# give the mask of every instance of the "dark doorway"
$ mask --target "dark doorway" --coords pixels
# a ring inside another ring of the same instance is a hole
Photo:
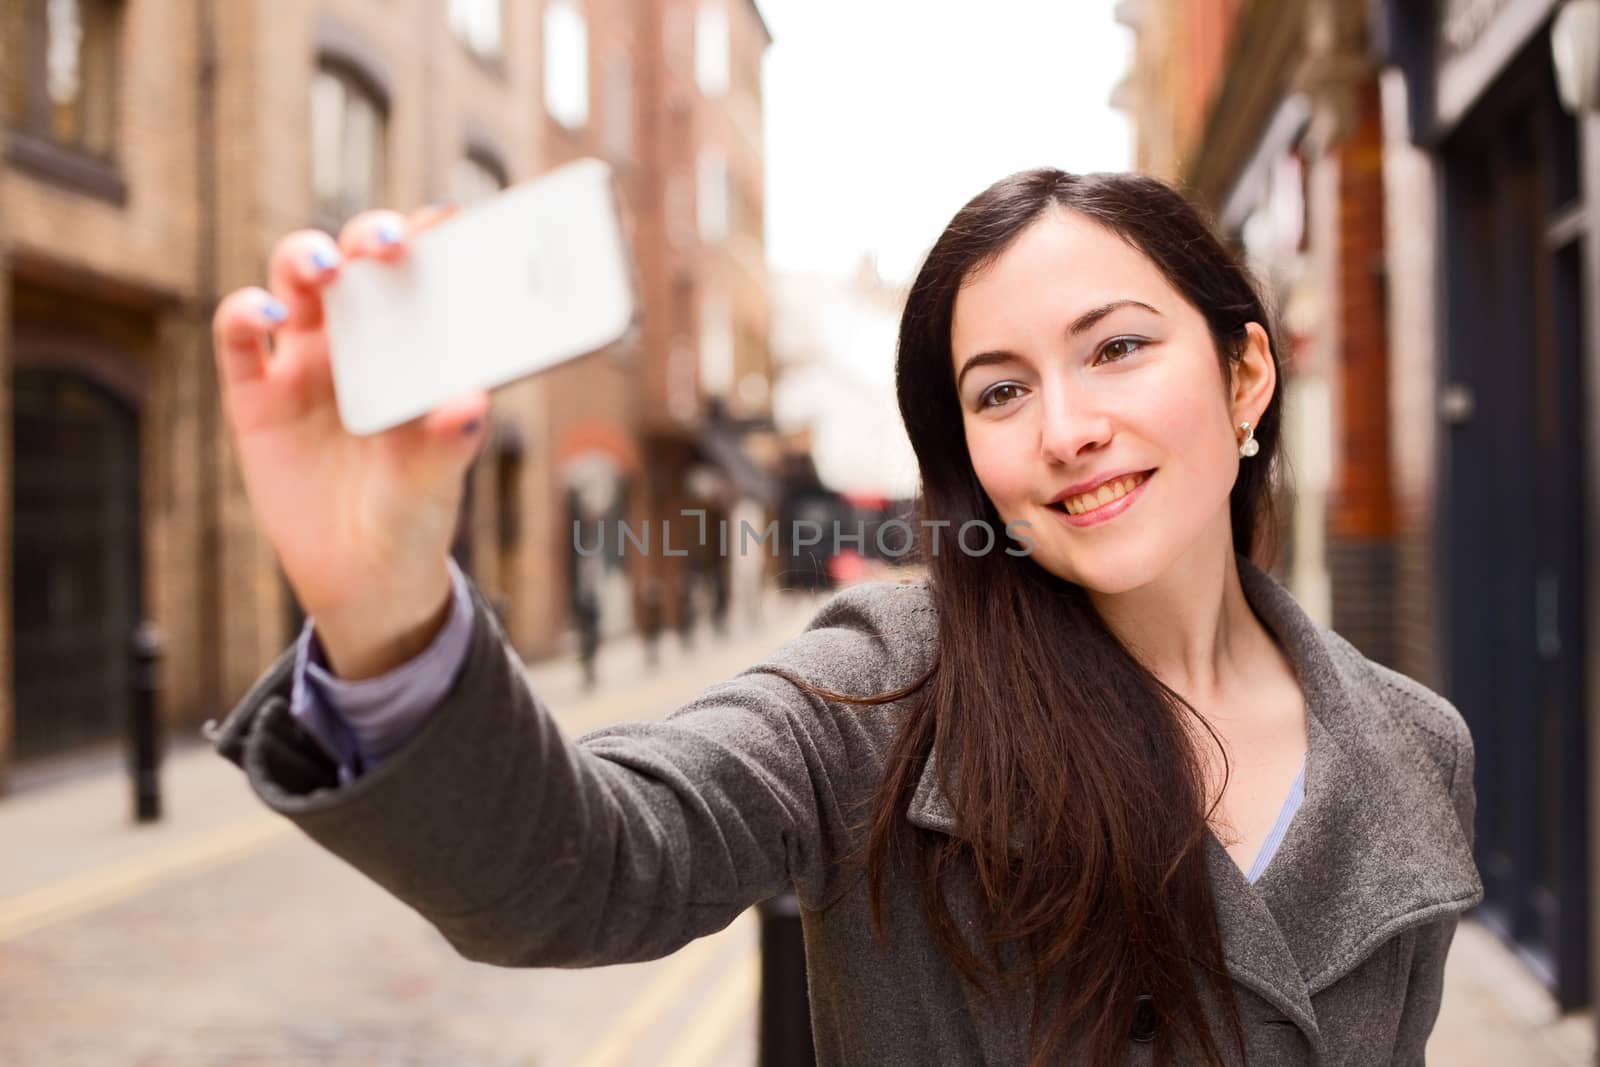
[[[13,583],[16,755],[20,761],[120,736],[126,720],[131,636],[141,614],[138,414],[91,380],[69,372],[21,367],[13,376],[14,488]]]
[[[1443,380],[1454,399],[1441,436],[1440,579],[1446,690],[1466,718],[1477,742],[1477,854],[1487,890],[1480,916],[1510,941],[1552,989],[1564,1010],[1588,1001],[1586,870],[1586,697],[1582,666],[1584,425],[1583,310],[1579,245],[1581,210],[1575,123],[1557,102],[1547,44],[1527,49],[1445,147]]]

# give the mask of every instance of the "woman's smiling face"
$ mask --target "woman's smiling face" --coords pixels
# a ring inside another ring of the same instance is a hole
[[[1276,385],[1266,332],[1250,323],[1243,364],[1227,386],[1206,321],[1144,254],[1112,231],[1074,212],[1056,207],[1024,231],[997,259],[968,278],[956,299],[950,338],[966,441],[977,476],[1004,523],[1025,522],[1034,561],[1047,571],[1099,593],[1120,593],[1154,582],[1189,552],[1219,553],[1232,544],[1228,500],[1240,464],[1238,422],[1257,421]]]

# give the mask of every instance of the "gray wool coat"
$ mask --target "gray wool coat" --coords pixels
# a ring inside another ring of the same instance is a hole
[[[836,691],[880,692],[919,675],[935,653],[934,607],[924,581],[866,583],[834,594],[800,633],[753,666],[711,687],[661,721],[612,725],[570,740],[559,731],[476,588],[473,643],[458,682],[416,737],[368,775],[340,788],[334,767],[288,712],[293,651],[286,651],[209,737],[245,774],[261,801],[424,916],[465,958],[505,966],[578,967],[658,958],[726,926],[748,906],[793,887],[801,904],[818,1063],[867,1067],[1025,1063],[1026,995],[986,996],[966,986],[936,946],[908,880],[886,882],[887,948],[872,934],[863,873],[836,860],[858,841],[850,826],[878,780],[904,704],[859,707],[816,700],[773,672],[779,666]],[[1280,584],[1241,558],[1245,596],[1286,648],[1307,697],[1310,730],[1304,801],[1271,863],[1253,886],[1213,835],[1206,843],[1222,938],[1252,1065],[1419,1065],[1439,1008],[1445,957],[1460,915],[1484,896],[1473,856],[1473,746],[1460,714],[1434,692],[1365,658],[1343,639],[1312,622]],[[908,824],[947,834],[961,834],[941,783],[935,750],[904,814]],[[959,922],[973,915],[972,886],[958,879],[947,893]],[[1130,1038],[1125,1063],[1151,1063],[1151,1044]]]

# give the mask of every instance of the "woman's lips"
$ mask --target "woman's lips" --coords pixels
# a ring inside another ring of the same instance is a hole
[[[1062,504],[1051,505],[1050,509],[1068,524],[1077,527],[1089,527],[1111,520],[1126,511],[1143,495],[1154,476],[1155,470],[1146,472],[1137,486],[1119,497],[1088,511],[1078,514],[1070,514]]]

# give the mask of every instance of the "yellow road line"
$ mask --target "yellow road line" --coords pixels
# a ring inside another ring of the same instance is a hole
[[[711,935],[692,942],[662,962],[661,970],[642,994],[632,999],[628,1011],[609,1027],[605,1037],[587,1050],[578,1062],[578,1067],[614,1067],[625,1062],[631,1053],[635,1052],[641,1035],[678,999],[688,994],[695,986],[695,980],[718,956],[719,935]],[[727,930],[733,930],[738,924],[753,921],[746,911]]]
[[[243,856],[290,834],[294,827],[284,818],[255,816],[236,822],[210,834],[114,865],[94,870],[12,897],[0,899],[0,943],[55,923],[68,920],[132,897],[165,880],[192,873]]]
[[[660,1067],[707,1067],[718,1051],[726,1047],[739,1023],[755,1014],[759,989],[759,952],[752,946],[727,972],[707,999],[707,1007],[696,1015],[694,1022],[673,1044],[662,1059],[654,1061]]]

